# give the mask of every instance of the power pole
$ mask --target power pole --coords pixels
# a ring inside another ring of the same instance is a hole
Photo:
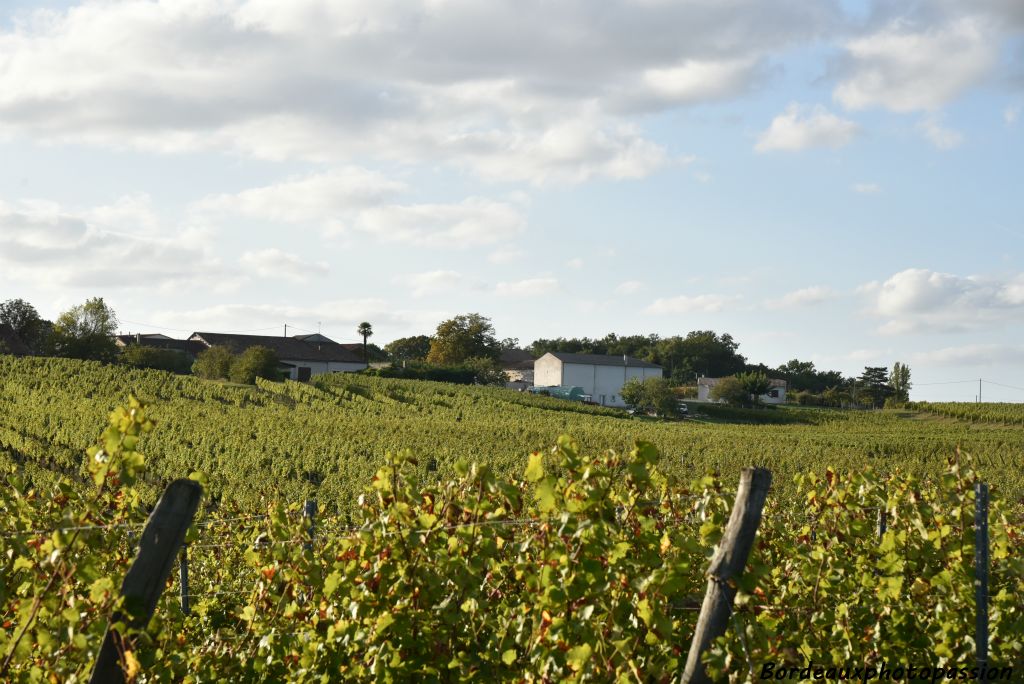
[[[288,335],[287,330],[287,328],[288,326],[286,322],[284,325],[284,336],[286,339]]]
[[[978,403],[981,403],[981,396],[982,380],[983,379],[979,378],[979,386],[978,399]]]

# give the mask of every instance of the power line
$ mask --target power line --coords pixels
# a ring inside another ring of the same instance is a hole
[[[1024,391],[1024,388],[992,381],[982,379],[981,381],[985,383],[1015,390]]]
[[[923,383],[913,383],[914,387],[928,386],[957,384],[972,383],[976,382],[973,378],[972,380],[952,381],[939,382]]]

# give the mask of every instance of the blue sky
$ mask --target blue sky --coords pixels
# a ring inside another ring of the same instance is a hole
[[[431,331],[442,318],[471,310],[491,317],[500,336],[520,338],[714,330],[734,334],[749,359],[775,365],[795,357],[853,374],[866,365],[910,364],[918,398],[973,400],[976,386],[925,384],[980,377],[1024,388],[1024,233],[1020,165],[1024,150],[1024,6],[1014,0],[836,3],[813,0],[481,2],[470,0],[202,0],[47,2],[14,1],[0,11],[0,299],[24,297],[49,318],[92,295],[112,303],[126,331],[149,331],[321,329],[339,339],[354,339],[358,321],[372,321],[378,342]],[[989,384],[985,399],[1022,401],[1024,391]]]

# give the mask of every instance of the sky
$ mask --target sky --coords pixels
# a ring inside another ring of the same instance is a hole
[[[869,365],[909,364],[917,400],[975,400],[980,377],[985,401],[1024,401],[1024,66],[1024,4],[1018,0],[836,2],[828,0],[287,0],[5,0],[0,6],[0,300],[23,297],[49,319],[90,297],[101,296],[116,310],[123,332],[244,331],[271,334],[320,330],[340,341],[355,341],[358,322],[371,321],[377,343],[431,331],[447,316],[475,311],[490,317],[500,338],[686,333],[709,329],[732,334],[749,360],[775,366],[795,357],[852,375]]]

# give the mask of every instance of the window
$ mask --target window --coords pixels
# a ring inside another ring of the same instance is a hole
[[[773,389],[768,392],[768,396],[775,399],[779,398],[779,390],[777,389]]]

